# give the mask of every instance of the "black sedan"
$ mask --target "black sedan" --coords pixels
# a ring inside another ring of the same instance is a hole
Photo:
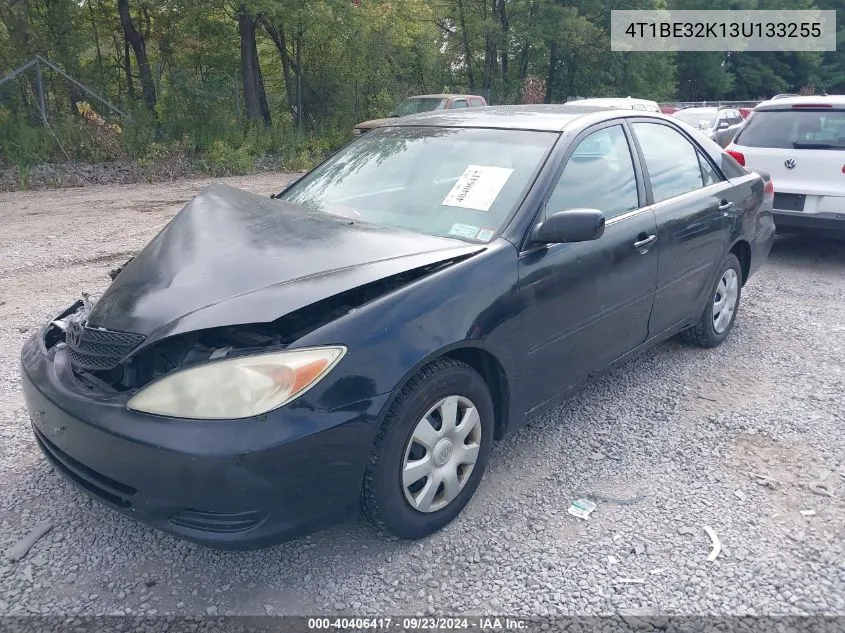
[[[598,373],[675,334],[707,348],[722,344],[735,322],[743,285],[768,257],[773,238],[772,183],[767,175],[747,171],[696,131],[664,115],[569,105],[508,107],[424,114],[397,120],[352,142],[274,197],[263,197],[218,184],[203,190],[118,274],[98,301],[79,300],[36,333],[22,350],[22,382],[37,444],[56,469],[89,494],[142,521],[192,541],[221,548],[260,547],[302,534],[363,510],[378,525],[401,538],[423,538],[453,520],[475,493],[494,442]]]

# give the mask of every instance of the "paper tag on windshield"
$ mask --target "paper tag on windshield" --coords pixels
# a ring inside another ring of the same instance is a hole
[[[457,182],[443,201],[441,205],[459,207],[484,211],[488,211],[513,172],[513,169],[507,168],[487,166],[469,165]]]
[[[479,231],[478,227],[459,223],[456,223],[450,228],[449,235],[471,239],[475,239]]]

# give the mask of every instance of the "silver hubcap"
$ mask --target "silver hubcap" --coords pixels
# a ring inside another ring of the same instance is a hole
[[[406,447],[402,467],[402,485],[406,500],[417,511],[429,513],[441,510],[454,500],[469,480],[479,455],[481,436],[481,423],[477,409],[468,398],[452,395],[440,400],[419,420]]]
[[[717,287],[714,298],[713,309],[713,326],[716,333],[721,334],[726,330],[731,321],[736,308],[739,288],[738,275],[734,269],[728,268],[724,273]]]

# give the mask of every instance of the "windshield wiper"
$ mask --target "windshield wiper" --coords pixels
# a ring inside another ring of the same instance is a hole
[[[812,142],[793,142],[793,147],[796,149],[845,149],[845,145],[835,145],[830,143]]]

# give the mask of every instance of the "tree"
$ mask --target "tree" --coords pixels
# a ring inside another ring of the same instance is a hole
[[[125,40],[133,50],[138,69],[144,104],[150,112],[155,113],[157,97],[146,49],[146,39],[138,30],[130,14],[129,0],[117,0],[118,12]],[[125,63],[126,63],[127,83],[131,86],[131,76],[128,64],[128,53]],[[143,12],[149,25],[149,11],[144,7]]]
[[[238,9],[237,15],[240,41],[241,74],[245,107],[247,119],[254,121],[261,120],[268,126],[271,122],[271,115],[267,101],[263,78],[259,62],[256,38],[256,28],[257,20],[243,3]]]

